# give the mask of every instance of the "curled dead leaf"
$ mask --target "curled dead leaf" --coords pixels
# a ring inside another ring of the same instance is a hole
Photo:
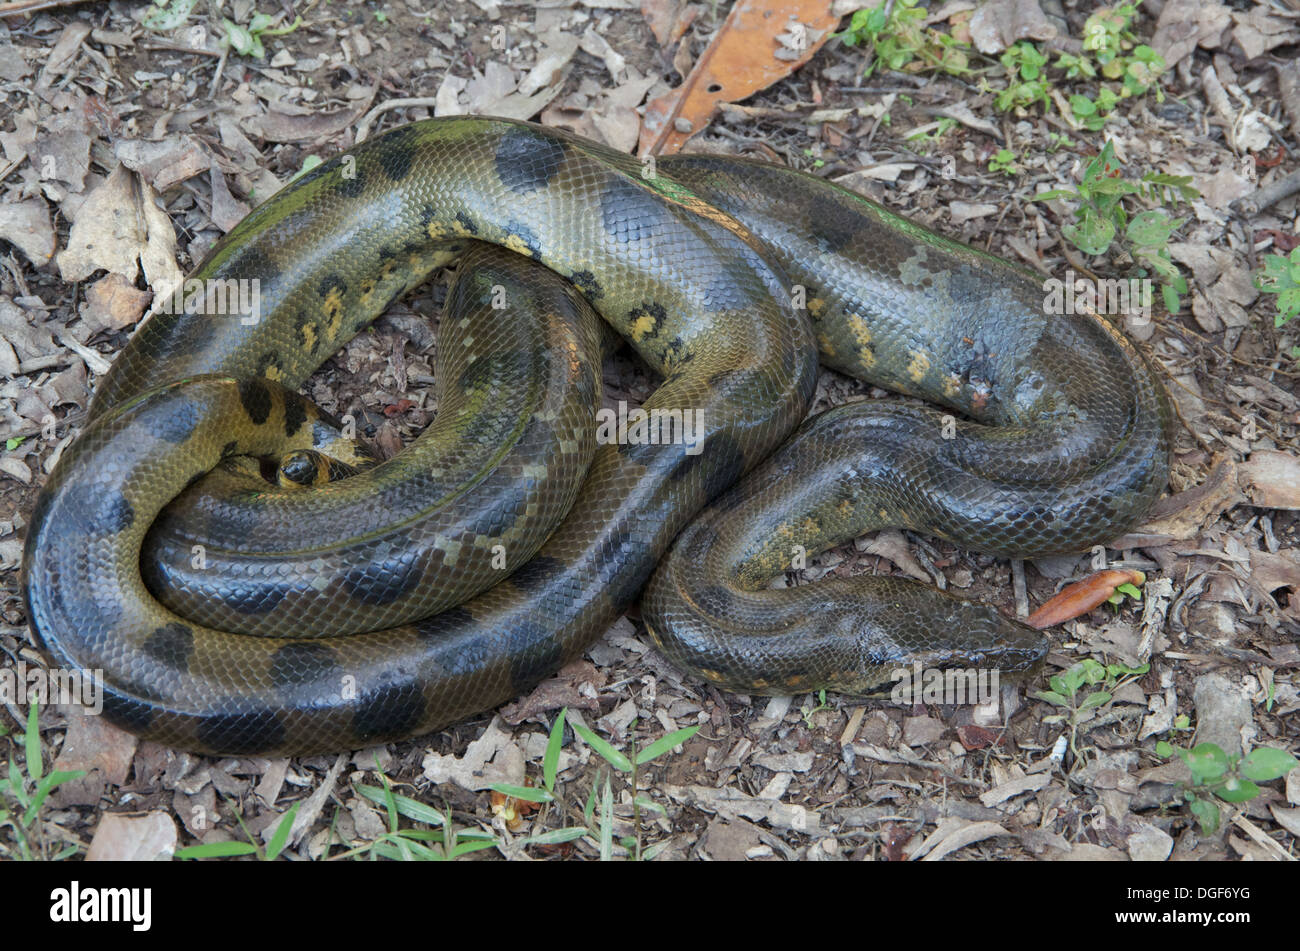
[[[1127,569],[1108,569],[1099,572],[1082,581],[1069,585],[1042,605],[1025,620],[1028,625],[1041,630],[1083,615],[1106,602],[1120,585],[1129,584],[1139,587],[1146,581],[1144,572]]]

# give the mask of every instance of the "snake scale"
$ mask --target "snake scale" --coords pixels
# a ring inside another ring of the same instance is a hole
[[[715,683],[758,693],[828,688],[870,694],[911,661],[1022,670],[1044,654],[1041,635],[987,607],[896,578],[846,578],[784,591],[764,587],[793,560],[880,526],[906,526],[985,551],[1022,556],[1081,549],[1131,528],[1166,483],[1170,416],[1166,397],[1144,357],[1102,317],[1045,314],[1040,277],[933,233],[841,187],[782,167],[714,155],[662,158],[654,165],[556,130],[503,119],[463,117],[420,121],[367,141],[289,184],[222,238],[190,277],[203,281],[257,281],[258,314],[155,313],[139,328],[99,387],[84,430],[62,453],[28,525],[23,581],[31,629],[53,666],[102,671],[105,716],[136,733],[183,748],[225,754],[294,754],[351,748],[427,732],[515,697],[587,647],[640,593],[650,633],[669,657]],[[338,436],[337,425],[293,392],[330,354],[448,259],[466,252],[439,338],[439,415],[418,466],[404,456],[312,489],[278,488],[219,467],[237,457],[312,453]],[[590,417],[599,397],[597,331],[588,303],[663,379],[643,409],[697,411],[704,441],[592,443]],[[818,362],[959,414],[885,400],[846,405],[801,423],[814,395]],[[498,337],[525,309],[535,315],[522,336]],[[488,299],[501,287],[516,306],[503,311]]]

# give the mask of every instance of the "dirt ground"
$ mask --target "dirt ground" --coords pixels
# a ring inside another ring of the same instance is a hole
[[[1154,92],[1121,101],[1100,131],[1075,127],[1059,105],[1100,82],[1053,73],[1053,104],[997,108],[1009,80],[997,53],[974,57],[977,75],[880,69],[863,78],[868,52],[833,39],[792,75],[722,111],[687,149],[764,157],[840,181],[921,223],[1044,272],[1131,277],[1141,265],[1120,244],[1092,257],[1061,237],[1075,205],[1028,199],[1040,190],[1075,187],[1107,138],[1131,180],[1147,172],[1189,176],[1199,196],[1169,207],[1181,220],[1167,247],[1189,285],[1174,316],[1156,300],[1151,317],[1124,324],[1162,371],[1180,416],[1170,491],[1146,526],[1107,547],[1107,560],[1146,572],[1146,594],[1053,628],[1047,668],[1026,683],[1003,684],[996,713],[969,705],[903,705],[836,697],[761,698],[726,694],[676,670],[652,648],[636,611],[618,621],[584,658],[515,703],[419,739],[334,757],[209,759],[139,741],[65,706],[40,712],[44,765],[87,773],[58,787],[22,840],[38,855],[153,856],[204,843],[272,840],[284,816],[296,808],[283,858],[363,857],[393,834],[380,786],[449,813],[456,828],[495,837],[467,858],[598,858],[603,794],[608,780],[614,856],[626,855],[636,836],[660,859],[1278,859],[1300,853],[1300,771],[1223,810],[1219,831],[1205,834],[1182,801],[1188,769],[1156,743],[1299,750],[1300,577],[1295,326],[1274,327],[1277,299],[1251,282],[1266,256],[1290,250],[1299,224],[1295,194],[1247,214],[1241,202],[1297,170],[1300,13],[1288,3],[1175,4],[1143,2],[1132,31],[1172,59]],[[93,384],[128,339],[150,299],[135,261],[163,249],[186,272],[224,231],[308,162],[350,147],[361,123],[374,132],[438,113],[510,114],[565,126],[632,150],[644,102],[677,85],[720,30],[728,5],[645,4],[653,19],[690,13],[682,38],[662,41],[632,0],[546,2],[212,2],[162,32],[142,25],[154,7],[112,0],[0,18],[0,368],[0,433],[7,441],[0,472],[0,665],[40,665],[17,588],[25,520],[58,453],[78,433]],[[330,412],[353,414],[383,453],[392,453],[427,424],[435,408],[429,322],[446,288],[437,281],[400,303],[325,365],[304,390]],[[782,584],[864,573],[907,573],[1022,614],[1091,569],[1090,554],[1015,564],[913,534],[885,533],[828,551]],[[120,252],[64,257],[78,213],[121,162],[159,195],[173,230]],[[515,820],[486,787],[493,782],[541,784],[548,732],[560,708],[620,749],[643,748],[675,729],[700,726],[693,738],[638,770],[639,808],[628,777],[566,729],[553,802]],[[1085,658],[1137,668],[1075,720],[1035,693]],[[242,25],[259,10],[295,30],[261,37],[261,58],[223,48],[216,11]],[[627,350],[606,362],[606,401],[645,399],[656,382]],[[1042,4],[1057,37],[1043,48],[1078,52],[1094,3]],[[885,393],[823,369],[815,409]],[[6,701],[0,759],[23,765],[25,709]],[[929,4],[935,27],[950,33],[975,3]],[[527,844],[529,836],[587,824],[591,833],[564,843]],[[0,857],[22,854],[17,831],[0,823]],[[432,829],[416,807],[404,806],[399,829]],[[371,114],[383,102],[410,97],[422,102]]]

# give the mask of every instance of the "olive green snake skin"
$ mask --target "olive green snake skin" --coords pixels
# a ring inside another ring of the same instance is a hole
[[[901,525],[993,553],[1026,556],[1083,549],[1129,530],[1166,484],[1170,410],[1148,362],[1103,318],[1046,313],[1040,277],[925,230],[840,187],[781,167],[709,155],[661,158],[651,170],[629,155],[525,122],[468,117],[417,122],[366,142],[307,174],[264,203],[219,242],[190,278],[205,282],[257,282],[258,312],[155,313],[136,333],[98,388],[85,428],[61,456],[30,519],[22,575],[31,629],[53,666],[102,672],[105,716],[136,733],[182,748],[225,754],[295,754],[354,748],[426,732],[511,699],[581,653],[641,592],[648,629],[670,659],[732,690],[877,692],[896,668],[921,663],[1022,670],[1044,654],[1043,637],[991,608],[893,578],[841,578],[793,590],[764,587],[795,560],[875,528]],[[310,471],[341,429],[293,391],[342,344],[453,256],[467,250],[439,332],[437,420],[415,445],[387,462],[305,489],[256,482],[235,457],[289,457]],[[642,409],[698,413],[703,441],[597,440],[591,419],[600,395],[598,329],[588,303],[664,380]],[[818,363],[948,409],[874,400],[840,407],[800,424],[813,398]]]

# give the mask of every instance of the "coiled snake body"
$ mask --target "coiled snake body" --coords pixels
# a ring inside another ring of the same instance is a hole
[[[639,594],[676,537],[708,502],[726,491],[681,537],[647,589],[643,613],[656,640],[672,659],[727,687],[764,692],[830,688],[868,694],[911,661],[1020,669],[1043,655],[1041,636],[995,611],[906,581],[856,578],[779,592],[762,586],[793,559],[881,525],[908,526],[986,550],[1019,556],[1078,549],[1129,529],[1166,482],[1169,408],[1151,369],[1125,338],[1100,318],[1045,314],[1039,280],[1009,263],[942,238],[828,182],[775,166],[699,155],[662,159],[651,172],[631,157],[553,130],[508,120],[461,118],[418,122],[364,143],[285,188],[223,238],[191,277],[204,281],[257,280],[260,314],[156,313],[141,327],[98,389],[87,427],[62,455],[31,518],[23,569],[30,624],[53,665],[103,671],[106,716],[133,731],[177,746],[218,753],[296,753],[351,748],[428,731],[516,696],[580,652]],[[252,487],[236,473],[209,473],[222,459],[318,446],[333,427],[292,392],[328,355],[468,242],[487,242],[538,262],[578,289],[581,299],[543,269],[479,247],[458,280],[439,346],[440,435],[419,465],[397,459],[311,491]],[[704,423],[703,447],[674,442],[591,446],[598,351],[584,299],[664,378],[644,409],[693,410]],[[853,403],[812,419],[773,456],[810,405],[819,357],[831,367],[960,412],[969,422],[916,406]],[[496,340],[506,317],[487,302],[495,289],[542,314],[532,340]],[[445,355],[448,323],[461,327],[457,356]],[[145,541],[158,515],[193,482],[194,486]],[[302,527],[325,511],[335,528]]]

